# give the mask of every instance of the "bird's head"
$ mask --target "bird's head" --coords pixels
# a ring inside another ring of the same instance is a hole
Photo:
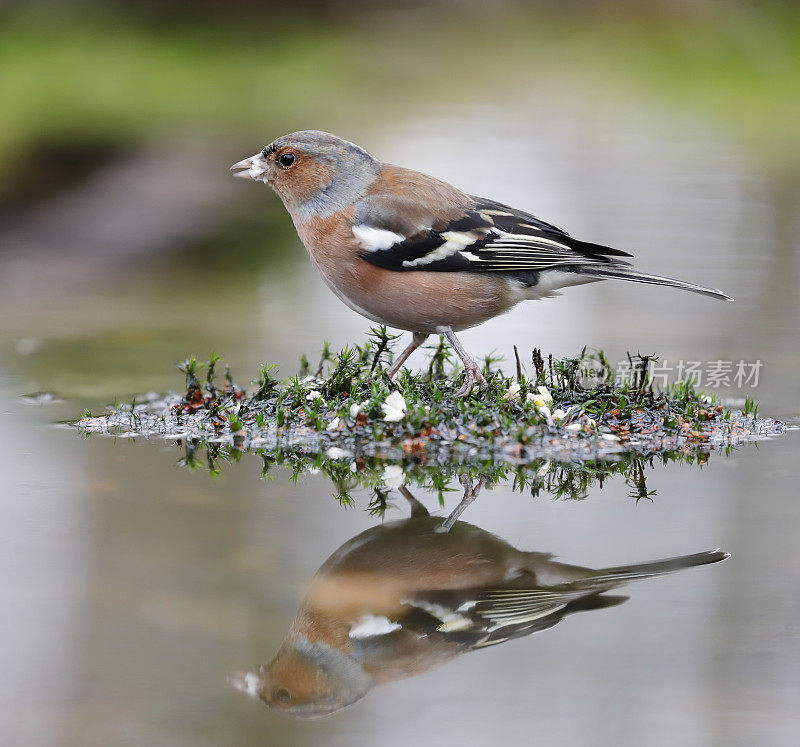
[[[262,700],[272,708],[294,718],[316,718],[334,713],[364,697],[372,685],[371,678],[356,661],[339,650],[318,642],[311,642],[301,636],[291,643],[285,642],[269,664],[234,673],[229,676],[229,681],[234,687]]]
[[[380,169],[380,164],[368,153],[357,145],[323,131],[307,130],[284,135],[271,142],[258,153],[231,166],[231,170],[237,172],[235,176],[264,182],[272,187],[293,215],[298,214],[300,218],[329,215],[348,206],[361,197]]]

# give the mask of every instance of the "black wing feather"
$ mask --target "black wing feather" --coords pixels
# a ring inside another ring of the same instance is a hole
[[[474,206],[458,218],[446,224],[418,232],[384,249],[361,252],[362,258],[375,265],[392,270],[458,271],[516,273],[535,272],[551,269],[567,269],[589,265],[628,265],[617,258],[632,256],[621,250],[575,239],[561,229],[534,216],[494,201],[476,198]],[[378,229],[392,230],[373,221],[368,224]]]

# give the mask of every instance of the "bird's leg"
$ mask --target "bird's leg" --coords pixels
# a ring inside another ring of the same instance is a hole
[[[396,375],[406,360],[427,338],[429,334],[418,333],[414,333],[411,342],[401,353],[396,361],[392,365],[387,372],[387,376],[391,379]]]
[[[448,532],[468,506],[477,498],[483,486],[483,482],[480,478],[474,486],[470,482],[469,476],[465,474],[461,476],[460,480],[464,489],[464,495],[461,501],[437,530],[440,532]]]
[[[403,485],[398,490],[407,500],[410,506],[411,512],[411,517],[413,518],[421,516],[429,516],[429,512],[423,504],[419,502],[405,485]]]
[[[459,397],[464,397],[468,396],[474,383],[478,382],[482,390],[486,389],[488,385],[476,362],[470,358],[451,328],[448,327],[441,330],[444,335],[462,361],[465,369],[465,376],[464,383],[454,394]]]

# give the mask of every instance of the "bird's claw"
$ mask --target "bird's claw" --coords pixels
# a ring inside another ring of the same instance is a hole
[[[475,382],[477,382],[482,390],[486,390],[488,386],[486,379],[482,374],[477,364],[473,361],[465,362],[465,376],[464,381],[459,389],[453,395],[457,397],[467,397],[470,393]]]

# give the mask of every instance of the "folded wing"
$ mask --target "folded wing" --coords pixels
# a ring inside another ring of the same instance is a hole
[[[395,210],[360,210],[366,217],[352,229],[360,244],[362,258],[376,266],[399,271],[425,270],[430,271],[525,272],[612,264],[625,268],[629,264],[617,258],[632,256],[623,251],[574,239],[561,229],[534,216],[496,202],[475,197],[471,206],[444,220],[430,221],[431,225],[426,225],[425,216],[403,220],[397,218],[409,212],[407,203]]]

